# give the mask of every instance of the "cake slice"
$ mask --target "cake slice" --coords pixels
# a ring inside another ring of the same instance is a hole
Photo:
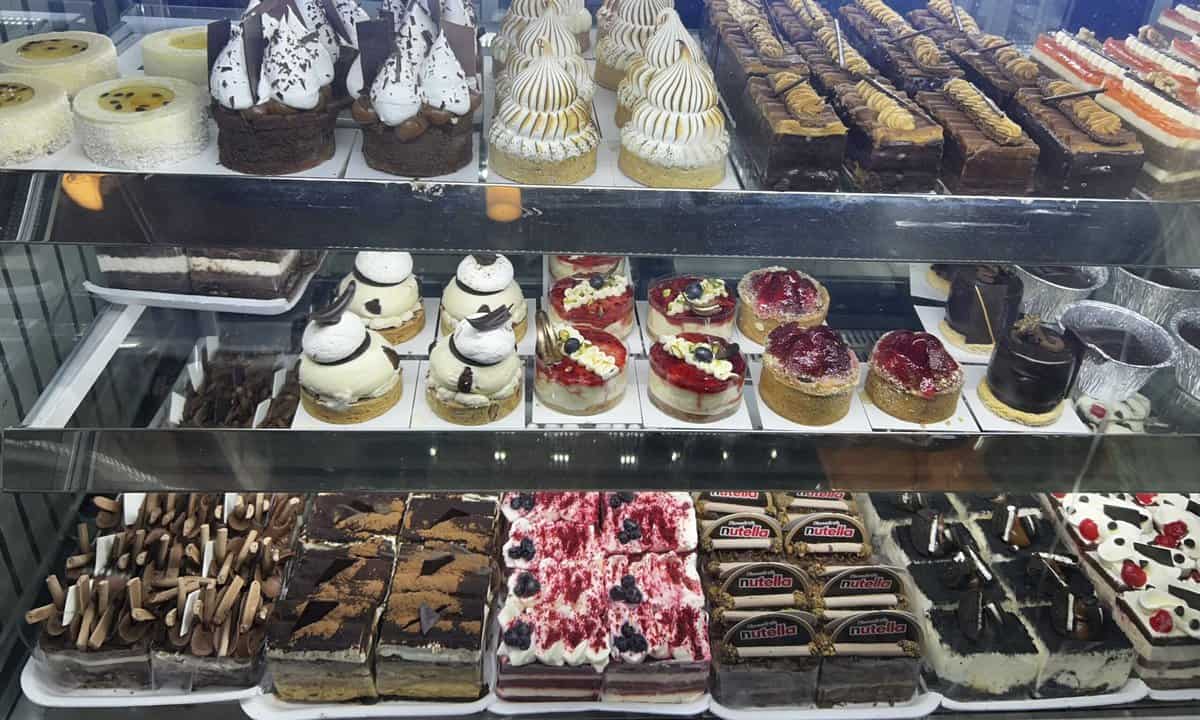
[[[1028,698],[1035,687],[1042,660],[1037,647],[1021,619],[981,590],[964,592],[955,608],[930,610],[927,620],[925,654],[930,676],[928,680],[931,688],[956,701],[981,701],[1010,698]]]
[[[943,149],[943,130],[928,115],[899,91],[880,82],[863,79],[854,83],[846,82],[833,87],[832,103],[849,129],[847,143],[846,164],[852,180],[859,190],[894,192],[928,192],[934,189],[939,171]]]
[[[764,188],[774,190],[837,190],[839,183],[841,163],[845,148],[847,129],[825,101],[801,75],[790,69],[764,76],[749,78],[735,113],[738,118],[736,129],[758,183]]]
[[[714,637],[720,637],[719,649],[712,658],[713,699],[724,706],[733,708],[790,707],[811,705],[815,701],[821,666],[821,655],[813,652],[818,636],[819,622],[815,616],[798,612],[767,612],[741,621],[724,630],[719,636],[714,628]]]
[[[489,553],[494,547],[498,509],[497,497],[491,495],[442,493],[426,494],[413,493],[410,497],[399,537],[406,542],[443,542],[456,544],[474,552]]]
[[[304,525],[303,543],[307,547],[335,547],[341,545],[373,541],[381,542],[393,547],[403,519],[407,495],[356,494],[342,493],[322,493],[313,498]]]
[[[300,251],[293,250],[236,249],[207,248],[203,249],[190,249],[186,252],[192,291],[213,295],[261,299],[283,298],[289,295],[301,276]]]
[[[846,703],[904,703],[910,701],[918,690],[922,664],[922,632],[919,619],[909,613],[892,610],[869,610],[851,614],[826,626],[823,631],[832,646],[833,653],[822,660],[816,698],[817,705],[825,707]]]
[[[176,248],[145,248],[134,246],[101,246],[96,249],[97,262],[106,284],[110,287],[123,289],[160,292],[187,293],[192,291],[187,256],[183,250]]]
[[[863,2],[845,5],[838,9],[843,30],[864,56],[900,89],[911,95],[921,91],[938,89],[949,80],[962,77],[963,73],[944,51],[931,39],[919,33],[900,16],[881,2]]]
[[[631,554],[693,551],[697,545],[697,527],[691,496],[684,492],[656,493],[604,493],[604,514],[600,528],[600,544],[607,554]]]

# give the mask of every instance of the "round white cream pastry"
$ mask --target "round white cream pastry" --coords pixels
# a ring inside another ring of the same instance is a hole
[[[0,166],[22,163],[57,152],[68,144],[72,138],[73,120],[66,92],[53,82],[42,77],[25,73],[0,73]]]
[[[717,393],[702,393],[675,386],[660,376],[652,368],[649,377],[648,391],[660,402],[684,413],[699,415],[711,415],[723,413],[741,402],[743,388],[741,383],[734,383]],[[673,335],[663,336],[659,341],[671,355],[723,381],[735,376],[730,361],[717,359],[707,363],[701,363],[694,358],[695,343]]]
[[[656,19],[657,27],[640,54],[632,61],[617,91],[619,105],[630,111],[644,97],[650,82],[656,73],[677,62],[680,56],[681,43],[688,48],[694,58],[703,58],[703,53],[697,42],[683,24],[677,12],[672,8],[666,8],[660,12]],[[711,74],[711,70],[704,64],[703,68]]]
[[[620,71],[625,71],[642,50],[656,29],[656,18],[661,10],[672,7],[672,0],[622,0],[616,6],[604,35],[597,44],[596,52],[597,64],[602,64]]]
[[[207,84],[209,75],[207,56],[207,27],[202,25],[191,27],[173,28],[151,33],[142,42],[143,67],[146,75],[175,77],[203,86]]]
[[[440,340],[430,353],[427,386],[435,391],[438,400],[444,403],[470,408],[483,407],[511,396],[519,391],[523,369],[523,364],[516,352],[516,342],[511,323],[495,330],[481,331],[473,327],[466,318],[457,323],[451,337]],[[471,388],[469,392],[460,391],[459,380],[468,366],[471,371]],[[452,341],[455,349],[467,362],[455,355],[451,348]],[[480,313],[469,313],[476,317]]]
[[[367,329],[360,318],[349,312],[344,312],[337,323],[326,325],[310,322],[306,328],[302,340],[303,355],[300,362],[299,379],[301,386],[315,396],[317,402],[336,411],[344,411],[357,401],[379,397],[391,390],[400,379],[400,372],[385,351],[389,344],[379,333]],[[354,356],[365,340],[370,341],[364,352]]]
[[[441,333],[446,334],[453,332],[463,318],[477,313],[483,304],[492,310],[505,305],[510,307],[513,325],[518,324],[525,320],[527,307],[519,285],[515,282],[513,265],[504,255],[497,255],[494,263],[482,265],[474,255],[468,255],[459,264],[455,278],[448,283],[443,293],[441,307]]]
[[[497,79],[497,97],[508,97],[511,93],[513,79],[530,65],[534,58],[540,56],[553,57],[575,82],[579,98],[589,104],[595,95],[595,86],[588,63],[583,59],[578,42],[569,28],[566,20],[558,11],[556,5],[550,4],[543,15],[529,22],[520,33],[517,41],[513,46],[503,73]]]
[[[365,251],[356,254],[355,267],[357,278],[353,272],[342,279],[338,289],[339,296],[352,280],[357,280],[355,293],[347,309],[364,321],[368,328],[378,330],[393,328],[413,319],[421,301],[416,277],[412,274],[413,262],[411,254],[407,252]]]
[[[580,97],[574,80],[552,56],[542,56],[536,58],[514,78],[510,95],[503,100],[489,135],[490,143],[500,150],[518,158],[554,163],[582,156],[594,151],[599,143],[599,132],[592,117],[591,106]]]
[[[71,97],[85,87],[104,80],[118,77],[117,53],[114,45],[108,37],[97,33],[78,31],[64,31],[21,37],[0,45],[0,72],[21,72],[37,75],[56,83]]]
[[[133,170],[146,170],[170,166],[199,154],[209,143],[208,99],[202,90],[193,83],[173,77],[144,76],[105,81],[81,90],[73,100],[77,134],[85,154],[93,161],[102,166]]]

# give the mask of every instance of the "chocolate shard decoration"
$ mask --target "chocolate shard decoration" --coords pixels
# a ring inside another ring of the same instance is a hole
[[[374,315],[380,315],[382,311],[381,304],[379,299],[373,299],[364,304],[364,308],[370,313]]]
[[[498,254],[492,253],[474,253],[473,256],[479,265],[484,266],[489,266],[498,261]]]
[[[353,41],[351,35],[350,30],[345,24],[335,5],[334,0],[321,0],[321,5],[327,20],[341,41],[341,44],[345,46],[351,46]]]
[[[231,32],[231,21],[227,20],[216,21],[206,26],[207,46],[207,65],[210,75],[220,53],[228,42]]]
[[[495,310],[487,312],[482,317],[468,317],[467,319],[471,326],[481,332],[486,332],[498,329],[502,327],[512,319],[510,307],[506,305],[500,307]]]
[[[394,349],[384,344],[381,348],[387,358],[392,365],[394,370],[395,369],[399,368],[401,360],[399,354]]]
[[[352,279],[343,292],[326,308],[316,311],[310,316],[311,320],[321,325],[332,325],[339,322],[343,313],[349,305],[354,295],[357,283]]]
[[[246,18],[242,23],[244,49],[250,90],[256,103],[262,100],[259,94],[259,83],[256,79],[261,78],[261,70],[266,50],[266,38],[261,15],[256,14]]]
[[[450,563],[454,560],[454,554],[449,552],[444,552],[429,557],[423,560],[420,572],[422,576],[432,575]]]
[[[446,21],[442,21],[441,29],[466,76],[471,77],[476,74],[478,47],[478,42],[474,28]],[[438,1],[433,4],[440,4]]]
[[[430,607],[423,602],[419,607],[419,617],[422,635],[427,635],[437,624],[441,616],[441,611]]]
[[[395,24],[390,13],[382,13],[379,20],[359,23],[356,27],[359,41],[360,62],[364,83],[364,90],[369,91],[379,72],[386,62],[389,56],[395,49]]]
[[[473,387],[473,370],[469,367],[464,367],[457,381],[456,389],[461,393],[470,393]]]

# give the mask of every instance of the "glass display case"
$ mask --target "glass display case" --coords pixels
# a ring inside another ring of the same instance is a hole
[[[242,4],[87,2],[0,8],[0,692],[0,713],[20,718],[175,713],[264,719],[604,714],[845,719],[961,714],[1194,716],[1200,703],[1200,214],[1200,6],[1190,3],[860,0],[483,0],[265,0]]]

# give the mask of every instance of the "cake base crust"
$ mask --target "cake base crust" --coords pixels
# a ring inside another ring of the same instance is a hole
[[[696,168],[669,168],[655,165],[631,152],[622,145],[618,159],[618,166],[626,176],[648,187],[681,188],[710,188],[720,183],[724,178],[726,161],[723,157],[720,162]]]
[[[594,79],[597,84],[609,90],[614,91],[618,89],[620,82],[624,79],[625,71],[618,69],[607,64],[602,60],[597,58],[595,68],[595,75]]]
[[[622,128],[632,117],[632,109],[619,102],[614,117],[614,122],[618,128]]]
[[[816,395],[794,386],[777,377],[775,373],[764,366],[759,387],[759,396],[774,412],[794,422],[809,426],[822,426],[832,424],[845,417],[849,412],[856,384],[850,381],[843,392],[826,395]]]
[[[467,407],[439,400],[435,390],[427,387],[426,394],[427,403],[437,416],[446,421],[457,425],[472,426],[484,425],[504,417],[522,404],[523,392],[518,385],[518,391],[506,398],[492,402],[488,405],[476,407]]]
[[[422,331],[425,325],[426,318],[423,306],[419,302],[412,318],[395,327],[377,330],[389,344],[395,345],[410,340]]]
[[[211,109],[219,128],[218,143],[220,164],[237,172],[265,175],[283,175],[310,169],[332,158],[335,152],[334,128],[338,112],[329,102],[324,109],[300,112],[288,115],[267,115],[248,121],[241,112],[231,111],[213,102]]]
[[[990,355],[994,349],[994,344],[979,344],[967,342],[966,337],[962,334],[950,327],[947,321],[944,319],[940,321],[939,329],[945,340],[954,346],[972,353]]]
[[[1032,413],[1021,411],[1006,404],[996,397],[985,378],[978,386],[977,393],[980,399],[986,407],[998,416],[1006,420],[1030,426],[1038,427],[1052,424],[1061,417],[1065,401],[1059,403],[1052,411],[1045,413]]]
[[[913,394],[898,388],[877,373],[873,366],[868,373],[866,388],[867,395],[875,405],[890,415],[905,421],[921,424],[928,424],[948,419],[955,413],[962,387],[956,387],[952,392],[945,391],[928,398]]]
[[[431,125],[418,137],[409,141],[403,141],[396,136],[394,129],[380,122],[360,126],[363,133],[363,155],[369,167],[392,175],[419,177],[434,177],[456,172],[470,163],[473,153],[473,130],[471,117],[463,117],[457,122],[439,126]]]
[[[714,414],[698,414],[681,411],[659,400],[652,391],[648,390],[647,394],[652,404],[663,413],[680,420],[692,423],[713,423],[728,417],[736,413],[740,406],[740,402]]]
[[[819,311],[791,319],[758,318],[744,303],[739,303],[737,311],[737,326],[745,336],[765,347],[769,335],[776,327],[787,322],[795,322],[802,328],[811,328],[822,324],[826,320],[829,304],[828,293],[822,285],[820,294],[823,301],[823,306]],[[762,329],[758,329],[757,325],[762,325]]]
[[[398,378],[391,389],[379,397],[366,399],[355,402],[343,411],[335,411],[319,403],[313,395],[305,388],[301,387],[301,400],[306,411],[313,417],[324,422],[335,424],[355,424],[367,421],[382,415],[392,408],[401,398],[404,383]]]
[[[535,159],[522,158],[493,147],[489,161],[491,168],[504,177],[519,183],[557,185],[573,184],[589,177],[595,172],[597,155],[595,147],[582,155],[555,162],[545,162]]]

